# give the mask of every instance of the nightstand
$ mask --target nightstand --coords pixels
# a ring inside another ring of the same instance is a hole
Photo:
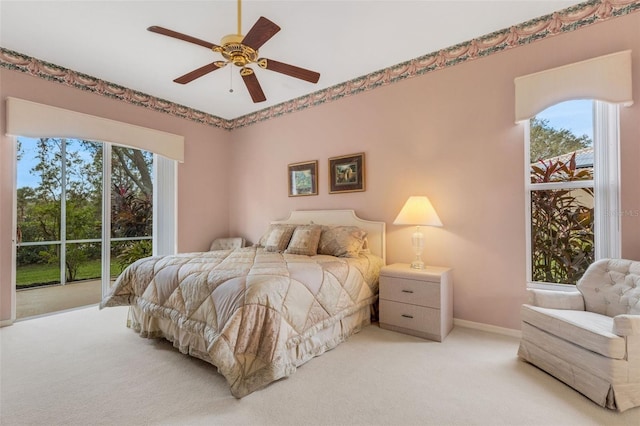
[[[441,342],[448,334],[453,326],[453,297],[451,273],[450,268],[428,266],[421,270],[411,269],[409,264],[392,264],[382,268],[379,281],[379,327]]]

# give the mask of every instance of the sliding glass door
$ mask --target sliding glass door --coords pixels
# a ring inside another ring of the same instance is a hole
[[[109,234],[110,246],[109,254],[112,259],[111,279],[115,278],[123,269],[137,259],[152,255],[153,217],[153,155],[149,152],[136,149],[113,146],[111,150],[110,189],[110,230]]]
[[[16,250],[16,289],[21,290],[83,282],[97,281],[104,292],[116,276],[129,264],[141,257],[151,255],[153,232],[153,155],[146,151],[83,140],[56,138],[30,138],[18,137],[17,142],[17,170],[16,207],[18,244]]]

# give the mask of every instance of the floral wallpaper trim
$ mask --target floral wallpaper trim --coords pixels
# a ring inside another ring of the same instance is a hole
[[[231,130],[231,122],[219,117],[130,89],[46,62],[0,47],[0,67],[23,72],[33,76],[56,82],[83,90],[172,115],[178,117],[224,129]]]
[[[233,119],[233,129],[249,125],[285,114],[346,97],[430,72],[456,65],[468,61],[527,44],[553,36],[573,31],[592,24],[640,11],[640,0],[591,0],[517,25],[438,51],[399,64],[334,86],[260,111]]]
[[[165,113],[192,121],[228,130],[243,127],[286,114],[329,102],[438,70],[557,35],[573,31],[593,24],[640,11],[640,0],[591,0],[568,8],[435,52],[393,66],[253,113],[229,120],[139,92],[49,63],[0,47],[0,67],[23,72],[27,74]]]

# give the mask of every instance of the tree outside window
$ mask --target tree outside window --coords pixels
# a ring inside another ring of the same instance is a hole
[[[153,155],[149,152],[129,148],[113,146],[111,150],[111,187],[103,187],[103,143],[90,141],[58,138],[18,138],[17,151],[18,168],[17,219],[19,243],[16,253],[16,284],[18,288],[101,278],[101,270],[103,223],[103,196],[111,196],[110,230],[111,276],[115,276],[132,261],[151,254],[153,185],[152,174]]]
[[[587,134],[577,135],[569,129],[553,126],[548,119],[537,117],[530,120],[530,173],[529,192],[530,196],[531,266],[531,280],[535,282],[566,284],[576,284],[588,266],[595,260],[594,215],[594,152],[592,139]],[[592,126],[592,114],[582,118]]]

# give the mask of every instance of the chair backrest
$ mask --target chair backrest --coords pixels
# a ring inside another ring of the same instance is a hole
[[[577,284],[577,288],[583,295],[586,311],[594,312],[612,317],[622,314],[640,314],[640,261],[636,261],[621,259],[602,259],[591,264]]]
[[[210,251],[215,250],[226,250],[238,248],[241,248],[245,246],[245,242],[244,238],[236,237],[231,238],[221,238],[215,239],[212,243],[210,247]]]

